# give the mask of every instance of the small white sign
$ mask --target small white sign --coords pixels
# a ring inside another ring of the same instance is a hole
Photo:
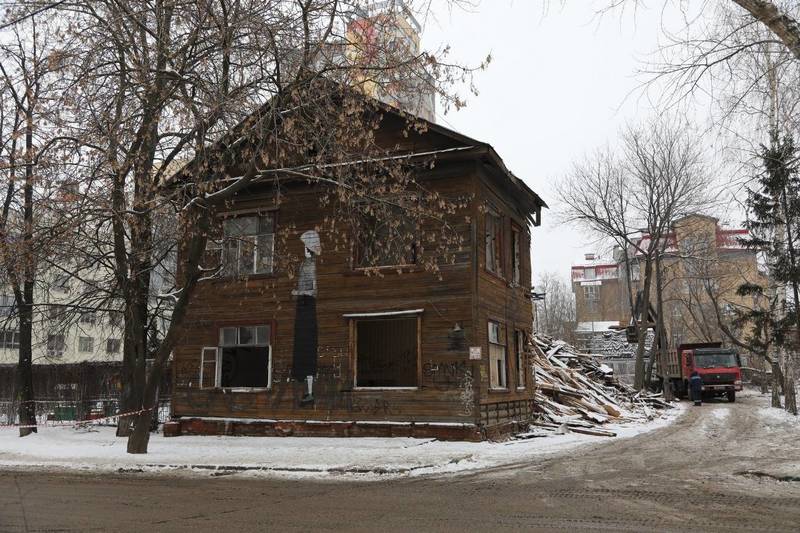
[[[482,350],[480,346],[474,347],[476,346],[474,346],[469,348],[469,359],[472,360],[480,360],[482,356]]]

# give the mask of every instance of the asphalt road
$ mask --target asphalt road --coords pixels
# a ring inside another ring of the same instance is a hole
[[[147,477],[143,474],[91,475],[9,471],[0,473],[0,531],[298,531],[323,530],[392,531],[448,531],[508,529],[552,531],[600,530],[615,531],[800,531],[800,479],[790,473],[800,474],[800,441],[796,427],[764,424],[754,406],[754,397],[743,397],[735,404],[720,403],[694,408],[669,427],[626,440],[608,440],[566,455],[464,475],[374,482],[323,482],[243,479],[235,475],[216,477]]]

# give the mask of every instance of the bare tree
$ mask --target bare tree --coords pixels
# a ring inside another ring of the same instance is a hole
[[[6,39],[0,46],[0,177],[4,191],[2,211],[0,218],[0,260],[4,282],[11,287],[14,295],[14,312],[7,317],[19,331],[19,356],[17,370],[16,397],[21,436],[36,432],[36,424],[32,374],[33,350],[33,324],[41,302],[34,301],[36,284],[42,281],[42,260],[51,252],[50,245],[63,233],[58,206],[53,195],[57,159],[64,155],[48,153],[57,135],[55,127],[59,105],[61,56],[48,32],[52,30],[47,21],[31,17],[7,32]]]
[[[586,163],[576,165],[573,171],[558,187],[559,196],[564,205],[563,212],[566,219],[582,225],[599,234],[625,243],[627,249],[632,250],[638,262],[644,264],[642,271],[642,296],[638,311],[638,338],[635,387],[641,389],[645,382],[644,357],[646,330],[654,325],[648,323],[656,256],[663,252],[672,221],[685,214],[707,208],[710,179],[704,171],[701,144],[676,121],[663,120],[636,127],[629,127],[622,133],[622,148],[619,156],[608,150]]]
[[[538,331],[557,339],[561,339],[573,344],[576,321],[575,299],[568,281],[563,279],[560,275],[554,272],[547,272],[542,274],[536,283],[536,293],[544,293],[544,299],[536,302],[536,325]]]
[[[319,201],[336,207],[337,216],[326,223],[342,228],[360,216],[389,220],[389,241],[401,251],[419,234],[426,249],[424,265],[435,274],[440,263],[459,250],[459,238],[445,219],[467,201],[435,195],[414,179],[414,165],[433,164],[432,158],[392,158],[398,148],[382,146],[375,133],[386,109],[370,95],[395,103],[410,89],[433,91],[446,106],[460,107],[462,99],[449,88],[468,79],[472,70],[444,62],[441,54],[418,52],[409,46],[393,14],[372,16],[365,1],[204,0],[190,3],[167,0],[124,2],[104,0],[29,4],[30,11],[18,13],[11,21],[19,24],[48,8],[67,22],[63,36],[79,39],[81,46],[70,52],[64,128],[69,132],[69,141],[80,144],[81,194],[85,200],[75,238],[80,239],[85,273],[94,265],[109,268],[112,275],[104,280],[88,280],[94,294],[82,305],[111,308],[118,304],[124,315],[123,395],[121,409],[131,415],[120,420],[118,434],[125,436],[133,425],[128,442],[129,453],[146,453],[157,389],[197,282],[217,273],[223,265],[208,261],[208,238],[213,237],[215,217],[235,195],[257,181],[272,181],[279,192],[283,182],[302,179],[319,187]],[[180,256],[177,275],[155,288],[155,272]],[[427,124],[410,115],[400,129],[423,131]],[[154,342],[151,325],[162,315],[170,322]],[[167,217],[166,232],[158,228],[160,217]]]

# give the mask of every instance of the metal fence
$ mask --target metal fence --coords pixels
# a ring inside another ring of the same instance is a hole
[[[75,401],[71,400],[35,400],[37,424],[42,426],[53,425],[73,425],[77,423],[87,423],[116,426],[119,412],[119,404],[117,398],[95,398],[97,399]],[[0,401],[0,426],[14,426],[19,424],[18,411],[18,403],[14,401]],[[170,397],[159,398],[156,411],[156,418],[159,425],[170,419]]]

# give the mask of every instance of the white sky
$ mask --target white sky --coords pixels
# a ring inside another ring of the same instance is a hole
[[[643,60],[658,48],[662,21],[681,23],[676,13],[661,13],[662,2],[650,2],[659,8],[596,16],[595,11],[605,3],[586,0],[550,1],[549,9],[543,9],[543,0],[484,0],[471,11],[443,9],[445,2],[433,0],[441,10],[424,22],[423,47],[430,50],[444,43],[451,44],[453,58],[462,63],[477,64],[490,52],[493,58],[489,68],[475,77],[480,96],[469,98],[467,108],[439,117],[441,124],[491,144],[512,171],[527,182],[552,208],[543,212],[543,225],[533,230],[533,259],[534,281],[544,271],[555,271],[566,278],[571,263],[582,258],[584,252],[597,250],[596,238],[582,229],[559,224],[554,215],[557,205],[552,184],[567,172],[574,161],[615,138],[620,127],[629,121],[647,117],[652,109],[640,91],[635,91],[642,80],[635,75]]]

